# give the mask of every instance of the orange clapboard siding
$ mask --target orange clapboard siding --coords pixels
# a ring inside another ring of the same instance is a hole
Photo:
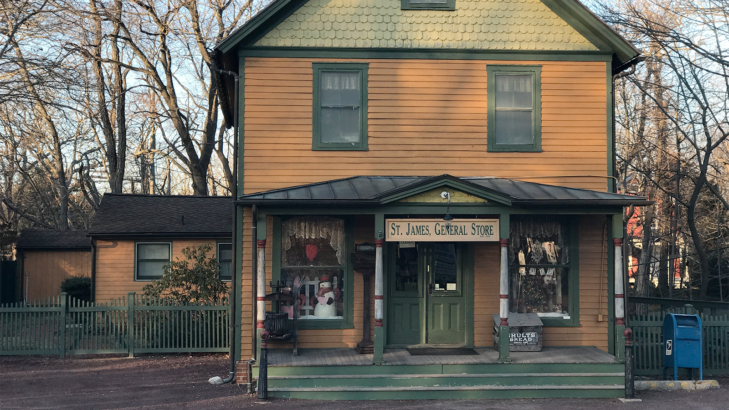
[[[58,295],[61,291],[60,286],[64,279],[75,276],[81,276],[90,277],[91,269],[91,251],[23,251],[23,279],[24,297],[27,302]]]
[[[606,62],[536,62],[429,60],[370,60],[368,74],[368,151],[325,152],[312,150],[312,63],[333,60],[294,58],[246,58],[245,66],[244,171],[244,194],[358,175],[437,175],[447,173],[459,176],[487,175],[605,191],[607,184],[607,91]],[[542,65],[542,153],[487,153],[487,64],[511,65],[533,64]]]
[[[151,281],[135,281],[134,263],[135,253],[134,247],[135,241],[131,240],[97,240],[96,289],[96,302],[102,302],[127,296],[130,291],[141,293],[144,286]],[[217,250],[216,243],[226,239],[163,239],[145,240],[145,242],[172,242],[172,259],[183,259],[182,250],[187,247],[196,247],[208,243],[212,244],[213,248],[207,256],[214,257]]]

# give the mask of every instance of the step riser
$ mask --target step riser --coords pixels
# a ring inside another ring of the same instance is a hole
[[[335,378],[295,379],[269,379],[268,384],[270,388],[303,387],[319,387],[323,388],[334,387],[412,387],[419,386],[423,387],[442,386],[520,386],[553,385],[567,386],[582,385],[619,385],[624,383],[624,377],[594,377],[568,376],[566,377],[510,377],[506,378],[492,377],[469,377],[465,378],[453,377],[407,378],[353,378],[339,379]]]
[[[496,399],[541,398],[609,398],[624,397],[624,390],[533,390],[527,391],[509,390],[501,391],[446,391],[430,392],[426,391],[408,392],[340,392],[269,392],[269,397],[276,398],[287,398],[321,400],[415,400],[422,399],[426,400],[449,399]]]
[[[390,365],[374,366],[304,366],[298,367],[294,366],[286,367],[268,366],[268,376],[307,375],[368,375],[391,374],[498,374],[509,373],[513,374],[532,373],[567,373],[579,375],[581,373],[621,373],[625,371],[624,365],[619,364],[501,364],[494,365],[431,365],[409,366]],[[253,374],[257,376],[258,368],[256,367]]]

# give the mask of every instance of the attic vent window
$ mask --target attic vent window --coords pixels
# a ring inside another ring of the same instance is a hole
[[[401,0],[401,9],[404,10],[455,10],[455,0]]]

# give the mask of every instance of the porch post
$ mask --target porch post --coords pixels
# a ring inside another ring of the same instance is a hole
[[[383,319],[384,315],[383,296],[383,257],[382,250],[384,239],[375,239],[376,249],[375,276],[375,322],[374,349],[373,364],[382,364],[384,361],[384,338]]]
[[[508,323],[508,312],[509,308],[508,303],[509,292],[508,271],[508,250],[510,230],[510,220],[509,215],[501,215],[500,220],[500,240],[501,250],[500,273],[500,313],[499,336],[499,362],[510,362],[510,337],[509,339],[510,329]]]
[[[615,329],[616,337],[615,352],[616,359],[623,361],[625,357],[624,345],[625,347],[625,341],[624,333],[625,328],[624,317],[625,313],[624,290],[623,254],[622,250],[623,238],[614,238],[614,254],[615,252],[614,263],[615,267],[614,270],[615,314],[616,324]]]
[[[265,329],[264,324],[266,313],[266,304],[265,300],[266,292],[266,278],[265,274],[266,270],[265,263],[265,255],[266,239],[259,239],[257,242],[257,322],[258,344],[258,350],[261,346],[261,334]],[[260,358],[260,349],[257,357]]]

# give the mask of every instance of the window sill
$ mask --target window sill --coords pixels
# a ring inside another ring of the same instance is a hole
[[[309,329],[313,330],[336,329],[352,329],[355,327],[353,325],[344,321],[344,319],[307,319],[303,320],[297,320],[297,329],[301,330],[305,330]]]
[[[556,318],[544,317],[540,318],[543,324],[543,327],[582,327],[577,318],[564,319]]]
[[[356,146],[336,145],[331,146],[312,146],[312,151],[368,151],[368,147]]]
[[[532,152],[539,153],[544,151],[540,147],[528,146],[515,146],[504,145],[496,147],[489,146],[487,150],[489,152]]]

